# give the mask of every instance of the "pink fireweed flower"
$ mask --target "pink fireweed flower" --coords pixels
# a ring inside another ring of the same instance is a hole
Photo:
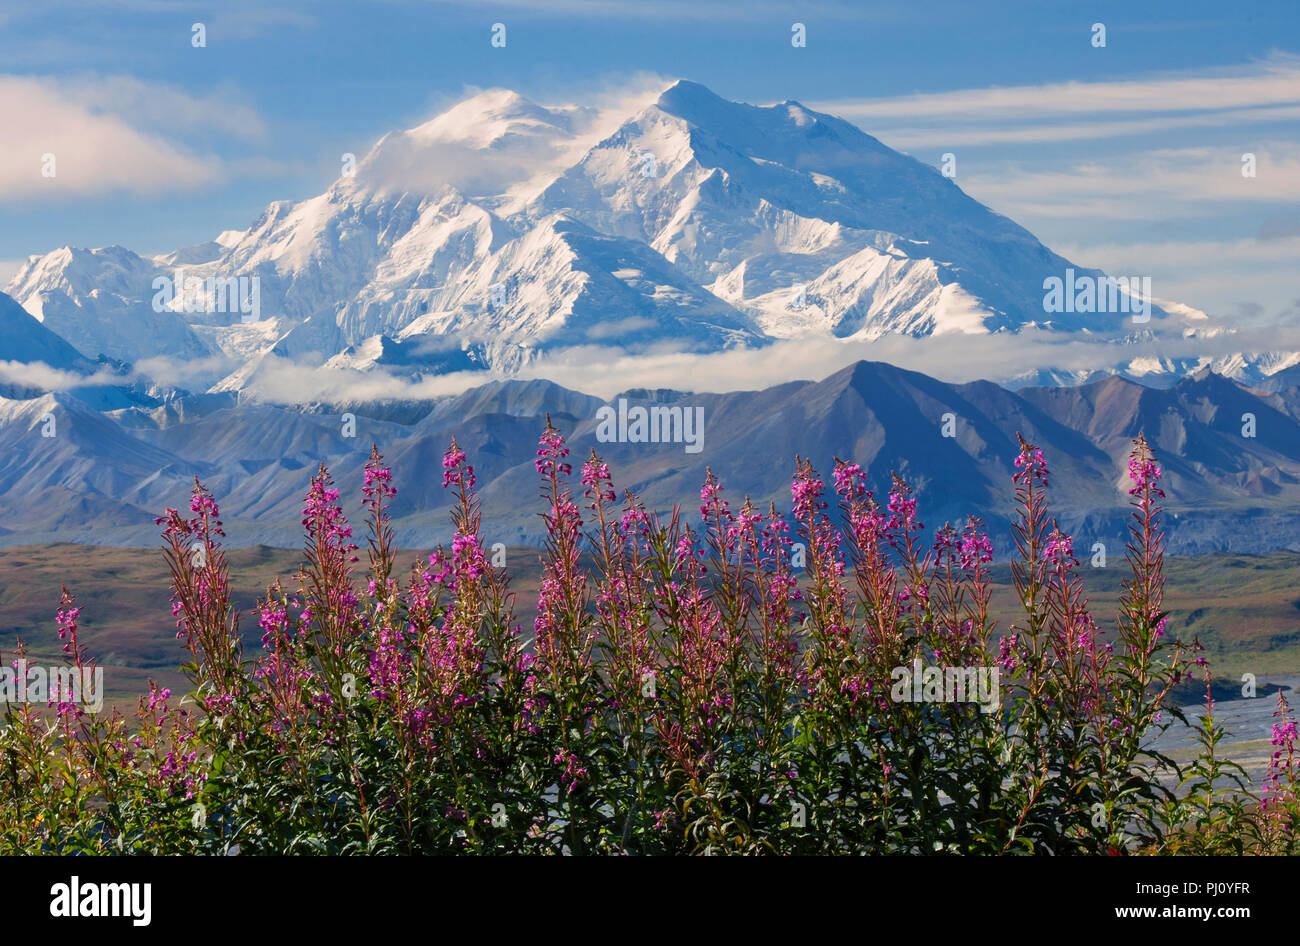
[[[77,640],[77,619],[82,609],[73,607],[74,598],[65,587],[61,592],[56,620],[59,630],[59,637],[64,644],[64,653],[75,668],[90,666],[86,651]],[[72,692],[59,684],[52,675],[49,690],[49,706],[57,706],[56,712],[64,726],[71,726],[85,715],[80,707],[72,698]]]
[[[175,536],[179,539],[187,538],[192,532],[189,524],[180,514],[178,510],[170,507],[165,510],[165,516],[154,518],[155,525],[166,526],[161,536],[165,539]]]
[[[1128,470],[1129,476],[1135,484],[1129,491],[1129,495],[1137,496],[1149,487],[1154,495],[1164,499],[1165,493],[1157,485],[1163,474],[1160,466],[1147,456],[1144,451],[1134,451],[1128,462]]]
[[[62,592],[61,606],[56,615],[57,634],[60,640],[64,642],[62,649],[65,655],[75,660],[81,656],[77,639],[78,619],[82,609],[78,607],[72,607],[73,598],[64,588]]]
[[[343,636],[355,632],[359,601],[351,589],[349,564],[358,561],[355,552],[359,546],[350,541],[353,531],[337,501],[339,492],[332,484],[328,471],[323,464],[313,477],[303,509],[302,523],[305,528],[309,562],[316,577],[312,579],[310,596],[305,594],[300,622],[320,627],[331,637],[330,645],[336,653],[341,653]]]
[[[907,497],[894,490],[890,495],[888,505],[889,511],[894,515],[895,521],[894,527],[898,529],[905,520],[909,522],[915,517],[917,502],[915,498]]]
[[[381,495],[387,497],[395,496],[396,489],[391,486],[392,475],[391,470],[385,467],[373,467],[369,465],[365,468],[364,484],[362,490],[364,495],[368,498],[373,498]]]
[[[547,429],[539,439],[539,446],[536,452],[535,468],[540,476],[549,477],[553,471],[562,476],[569,476],[573,470],[570,463],[562,462],[569,454],[564,438],[559,431],[551,426],[548,414]]]
[[[454,558],[448,560],[441,547],[428,558],[429,565],[436,570],[431,573],[425,573],[425,577],[429,583],[440,585],[454,590],[456,583],[456,579]]]
[[[621,516],[619,525],[620,531],[624,536],[635,537],[643,537],[647,535],[650,522],[649,514],[640,505],[633,505],[626,509]]]
[[[789,527],[782,514],[777,511],[773,503],[768,516],[764,520],[760,545],[764,558],[764,563],[773,564],[780,558],[786,557],[784,553],[792,544],[793,540],[788,537]]]
[[[442,464],[444,470],[443,479],[444,488],[454,486],[463,487],[466,492],[474,491],[476,483],[476,477],[473,466],[466,463],[466,453],[459,448],[453,438],[451,445],[443,457]]]
[[[542,499],[550,504],[550,510],[542,515],[548,535],[534,628],[538,651],[549,670],[562,672],[576,653],[581,661],[588,659],[592,638],[584,617],[585,587],[586,577],[579,565],[584,535],[582,515],[568,488],[559,479],[571,475],[571,464],[562,461],[569,453],[562,434],[552,425],[548,414],[546,427],[540,439],[535,464],[538,474],[543,478]]]
[[[221,526],[218,504],[213,496],[205,490],[195,489],[192,494],[190,509],[196,515],[190,520],[191,531],[199,532],[205,522],[209,523],[212,534],[224,536]]]
[[[885,539],[889,518],[876,501],[872,492],[868,491],[864,495],[862,501],[854,504],[850,512],[849,524],[855,541],[859,549],[874,548],[880,541]]]
[[[274,604],[268,604],[259,610],[259,627],[263,630],[262,645],[267,648],[271,647],[274,639],[288,635],[289,617],[287,609]]]
[[[972,571],[980,564],[987,564],[993,560],[993,547],[988,535],[978,530],[978,522],[973,516],[961,536],[959,553],[962,569]]]
[[[612,479],[608,465],[595,456],[594,451],[591,459],[585,462],[582,469],[581,480],[584,490],[584,497],[588,500],[587,509],[597,510],[601,503],[614,503],[617,498],[612,485]]]
[[[999,639],[999,652],[998,663],[1004,671],[1009,673],[1015,670],[1019,664],[1019,655],[1018,651],[1019,641],[1018,633]]]
[[[834,472],[835,487],[837,494],[847,500],[861,500],[866,495],[865,478],[860,465],[837,459]]]
[[[403,629],[401,625],[389,626],[380,625],[374,638],[374,647],[370,654],[369,666],[370,676],[370,693],[374,698],[388,702],[397,698],[410,660],[406,636],[416,637],[413,625]]]
[[[706,570],[701,563],[705,555],[704,549],[696,547],[694,534],[689,530],[679,538],[676,548],[676,561],[677,567],[685,570],[689,576],[693,570],[697,565],[701,574]]]
[[[708,522],[721,521],[724,525],[735,519],[729,509],[729,502],[722,498],[722,488],[718,479],[710,468],[706,468],[706,482],[702,487],[700,493],[701,504],[699,508],[701,517]]]
[[[611,476],[608,464],[597,459],[584,462],[581,478],[583,485],[590,488],[596,487],[599,483],[610,480]]]
[[[577,756],[571,753],[559,752],[553,758],[553,764],[564,764],[565,768],[560,777],[561,785],[569,792],[573,792],[588,775],[586,768],[582,767]]]
[[[826,659],[817,659],[815,674],[819,685],[824,672],[839,673],[831,669],[839,664],[841,653],[848,647],[852,620],[849,615],[848,596],[842,580],[847,567],[842,548],[844,536],[841,530],[833,526],[826,512],[828,505],[823,499],[824,485],[810,462],[797,456],[795,477],[792,482],[795,515],[801,539],[806,543],[806,567],[811,584],[802,600],[808,605],[814,635],[819,638],[819,646]],[[829,687],[820,691],[824,696],[838,689],[838,681],[832,680]]]
[[[1014,463],[1016,471],[1013,475],[1013,481],[1018,484],[1027,485],[1033,480],[1040,482],[1045,488],[1048,484],[1049,471],[1042,450],[1033,447],[1022,440],[1022,448]]]
[[[372,446],[372,452],[365,466],[363,488],[364,504],[368,511],[370,556],[373,577],[367,586],[367,595],[371,598],[378,598],[381,591],[391,594],[394,590],[388,577],[391,564],[393,534],[387,503],[396,495],[396,489],[391,485],[392,475],[391,470],[383,465],[377,446]]]
[[[349,551],[356,550],[356,545],[345,544],[343,540],[352,538],[352,530],[345,517],[341,506],[337,505],[339,490],[331,486],[328,477],[323,471],[313,478],[306,502],[302,510],[302,525],[311,532],[318,533],[328,540],[330,544]]]
[[[472,582],[486,574],[490,569],[485,551],[481,546],[477,535],[467,535],[458,533],[453,537],[452,554],[452,561],[457,579]]]
[[[794,517],[801,521],[806,521],[827,508],[827,503],[821,498],[824,491],[824,485],[809,468],[805,472],[802,468],[791,485]]]
[[[884,526],[885,533],[890,533],[889,539],[892,545],[908,541],[907,536],[922,529],[923,525],[916,517],[918,503],[910,486],[903,480],[895,476],[887,504],[887,509],[890,515]]]
[[[1297,724],[1291,714],[1289,705],[1279,689],[1276,709],[1273,715],[1281,719],[1273,724],[1270,741],[1275,750],[1271,754],[1261,800],[1261,810],[1270,815],[1270,822],[1278,828],[1286,829],[1288,820],[1286,809],[1295,801],[1295,786],[1300,767],[1295,756],[1295,745],[1297,741]]]
[[[1058,568],[1068,569],[1078,565],[1078,561],[1074,556],[1071,536],[1056,529],[1049,538],[1043,554],[1044,559]]]

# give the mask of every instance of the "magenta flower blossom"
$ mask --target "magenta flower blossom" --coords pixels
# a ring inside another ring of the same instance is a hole
[[[1073,551],[1072,537],[1057,530],[1050,536],[1043,554],[1044,559],[1059,568],[1067,569],[1078,564]]]
[[[1044,487],[1048,486],[1049,471],[1042,450],[1023,445],[1020,453],[1015,459],[1014,464],[1016,471],[1013,476],[1013,481],[1018,484],[1027,485],[1036,480]]]
[[[476,484],[476,478],[473,466],[466,463],[466,453],[458,448],[453,437],[452,445],[443,457],[442,464],[444,470],[443,479],[444,489],[452,486],[463,487],[467,491],[474,491]]]
[[[579,497],[564,436],[548,422],[536,449],[542,544],[540,569],[524,571],[523,600],[538,592],[531,635],[522,635],[508,575],[489,564],[473,466],[454,440],[443,455],[444,487],[453,489],[450,540],[397,573],[389,512],[394,476],[374,447],[360,486],[368,516],[369,570],[351,570],[352,531],[326,469],[314,474],[303,508],[306,543],[295,591],[274,583],[251,611],[264,647],[251,662],[242,655],[249,624],[233,607],[216,500],[197,483],[189,513],[162,516],[174,592],[173,615],[185,634],[193,690],[177,705],[151,680],[138,727],[85,719],[68,703],[48,730],[43,708],[25,742],[21,709],[0,736],[4,758],[21,760],[44,744],[58,750],[53,798],[74,785],[91,808],[65,831],[59,811],[38,796],[49,787],[5,775],[14,809],[43,817],[0,819],[0,843],[50,849],[122,839],[125,850],[172,844],[212,854],[235,839],[252,854],[287,848],[363,852],[699,853],[960,851],[1104,853],[1120,825],[1187,824],[1182,801],[1127,790],[1148,774],[1133,763],[1195,652],[1172,637],[1180,619],[1164,606],[1159,504],[1140,506],[1128,551],[1132,570],[1114,626],[1092,621],[1070,538],[1050,515],[1043,453],[1025,443],[1017,460],[1011,577],[1027,620],[1007,625],[991,614],[993,542],[978,518],[940,528],[929,546],[916,491],[896,475],[883,506],[867,489],[862,467],[839,458],[825,483],[808,460],[797,457],[787,509],[728,492],[710,468],[699,491],[699,513],[649,509],[628,490],[618,506],[610,466],[593,451],[581,468]],[[1262,848],[1286,849],[1293,834],[1296,722],[1284,711],[1273,727],[1273,757],[1263,810],[1245,813]],[[931,670],[954,668],[1001,670],[993,700],[934,693]],[[1132,471],[1143,498],[1157,497],[1160,470],[1140,440]],[[55,623],[75,662],[80,610],[65,593]],[[105,803],[145,814],[140,829],[96,820]],[[205,805],[192,819],[175,804],[196,795]],[[1103,797],[1109,825],[1098,826],[1088,808]],[[920,687],[895,685],[899,667]]]
[[[987,534],[978,531],[976,520],[973,517],[961,536],[959,553],[962,569],[972,571],[980,564],[985,564],[991,562],[993,558],[993,546]]]
[[[1166,493],[1157,485],[1163,474],[1161,467],[1148,457],[1144,458],[1139,452],[1135,451],[1128,461],[1128,473],[1135,485],[1129,490],[1129,495],[1137,496],[1148,489],[1157,496],[1163,498]]]
[[[367,505],[371,508],[372,512],[376,510],[382,502],[395,496],[397,491],[392,485],[392,474],[389,468],[381,465],[379,456],[376,448],[366,466],[364,472],[364,480],[362,491]]]
[[[555,428],[551,427],[548,414],[548,427],[539,440],[539,446],[536,452],[535,466],[539,475],[546,477],[554,473],[561,476],[570,476],[572,471],[571,464],[562,461],[570,454],[563,437]]]
[[[263,646],[268,648],[273,646],[273,640],[287,635],[289,624],[289,615],[287,609],[270,603],[259,609],[259,627],[263,630],[262,641]]]
[[[834,470],[835,487],[837,494],[847,500],[861,500],[866,494],[864,473],[858,464],[842,461],[837,458]]]

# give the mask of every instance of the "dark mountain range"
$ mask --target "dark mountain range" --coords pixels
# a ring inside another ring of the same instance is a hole
[[[359,509],[361,471],[372,441],[384,452],[400,489],[394,508],[401,543],[419,548],[446,539],[448,495],[441,486],[441,456],[454,435],[477,469],[489,537],[507,543],[536,543],[539,533],[535,447],[547,413],[565,433],[577,464],[594,448],[611,463],[617,488],[631,488],[657,509],[681,503],[692,516],[707,467],[718,473],[734,506],[747,494],[787,510],[795,453],[807,456],[828,479],[836,456],[855,459],[882,495],[896,470],[917,488],[927,529],[981,514],[1005,548],[1017,431],[1043,448],[1052,469],[1053,504],[1081,551],[1100,540],[1116,552],[1123,542],[1128,499],[1125,460],[1132,438],[1145,430],[1166,472],[1171,547],[1180,552],[1300,548],[1300,391],[1260,392],[1205,371],[1164,390],[1113,377],[1078,387],[1005,389],[988,382],[955,385],[880,363],[860,362],[817,382],[793,382],[755,391],[714,394],[633,390],[610,403],[703,412],[698,452],[685,443],[600,442],[600,400],[543,380],[492,382],[453,397],[402,405],[353,405],[297,411],[206,394],[157,406],[102,411],[67,393],[0,401],[0,544],[61,540],[97,544],[149,545],[157,539],[152,519],[168,506],[183,508],[195,475],[217,493],[232,543],[295,546],[307,479],[321,461],[329,465],[354,516]]]

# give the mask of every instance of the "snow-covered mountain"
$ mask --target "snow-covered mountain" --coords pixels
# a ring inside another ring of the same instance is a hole
[[[75,367],[79,364],[89,364],[70,344],[26,311],[7,295],[0,294],[0,337],[4,343],[2,360],[27,365],[39,362],[51,366]]]
[[[1104,274],[1072,265],[1026,231],[968,196],[937,170],[892,150],[850,123],[789,102],[762,108],[723,100],[703,86],[680,80],[634,114],[611,120],[586,107],[545,108],[504,89],[470,98],[421,126],[385,136],[322,195],[271,204],[245,231],[221,233],[214,241],[147,259],[118,246],[89,250],[65,248],[31,259],[5,288],[34,317],[85,355],[132,362],[161,355],[193,361],[191,390],[241,391],[286,362],[370,370],[387,368],[411,377],[486,367],[506,373],[562,348],[616,346],[622,352],[714,351],[817,335],[868,342],[890,334],[1017,333],[1029,327],[1119,344],[1135,335],[1131,317],[1119,312],[1045,312],[1043,280],[1071,272],[1099,280]],[[1234,356],[1240,364],[1173,361],[1137,367],[1170,374],[1208,363],[1248,380],[1294,363],[1300,355]],[[1175,336],[1203,329],[1185,307],[1152,308],[1149,327]],[[245,307],[214,303],[184,286],[191,279],[236,283]],[[1080,381],[1050,365],[1019,366],[1022,376]],[[156,280],[182,277],[180,292],[159,296]],[[1133,359],[1117,346],[1116,364]]]

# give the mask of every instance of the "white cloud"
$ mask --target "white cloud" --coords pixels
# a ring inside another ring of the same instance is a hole
[[[1151,266],[1174,267],[1190,270],[1199,270],[1209,265],[1225,264],[1294,263],[1300,259],[1300,237],[1293,236],[1276,240],[1184,241],[1150,242],[1127,244],[1094,244],[1086,246],[1059,246],[1057,251],[1078,262],[1117,272],[1134,270],[1134,260],[1144,260]]]
[[[915,120],[920,118],[969,123],[986,122],[997,119],[1023,121],[1071,114],[1131,112],[1202,111],[1300,103],[1300,58],[1279,53],[1262,62],[1211,73],[1154,76],[1142,79],[1055,83],[1027,86],[961,90],[877,99],[837,100],[821,104],[825,110],[851,119],[868,121],[899,117]]]
[[[823,379],[839,369],[862,360],[885,362],[953,383],[1007,378],[1012,366],[1051,365],[1054,369],[1070,372],[1108,371],[1137,359],[1212,359],[1240,352],[1300,351],[1300,323],[1291,318],[1236,332],[1185,337],[1175,334],[1126,345],[1036,330],[1010,334],[914,337],[890,336],[871,342],[846,342],[834,339],[783,340],[765,347],[704,354],[667,351],[631,354],[617,347],[591,345],[556,351],[522,369],[515,377],[545,379],[604,399],[633,388],[668,388],[699,393],[762,389],[790,381]],[[459,393],[501,376],[488,372],[462,372],[414,381],[378,369],[365,372],[350,369],[309,367],[280,359],[265,360],[244,392],[263,402],[283,404],[342,403],[392,399],[430,399]]]
[[[254,138],[264,131],[253,110],[220,97],[195,98],[177,90],[120,77],[82,78],[69,81],[12,75],[0,76],[0,114],[5,115],[5,146],[0,151],[0,200],[45,200],[120,192],[142,194],[199,188],[221,179],[222,165],[215,156],[193,154],[175,142],[171,135],[151,130],[150,124],[164,125],[172,116],[171,129],[201,126],[231,135]],[[54,155],[54,177],[43,176],[47,155]]]
[[[123,377],[103,368],[89,376],[52,367],[42,362],[29,363],[0,360],[0,383],[14,384],[49,392],[54,391],[67,391],[86,386],[103,384],[110,385],[123,383]]]
[[[6,285],[18,272],[26,263],[27,259],[4,260],[0,258],[0,288]]]
[[[544,377],[571,388],[604,397],[635,387],[662,387],[695,392],[719,392],[760,389],[795,380],[819,380],[843,367],[864,360],[884,362],[953,383],[1007,378],[1015,366],[1049,365],[1062,371],[1107,371],[1140,356],[1168,359],[1212,359],[1236,353],[1277,350],[1300,351],[1300,323],[1274,324],[1260,328],[1206,337],[1168,337],[1126,346],[1031,330],[1012,335],[906,337],[892,335],[873,342],[848,343],[830,339],[781,341],[761,349],[736,350],[714,354],[665,354],[655,357],[631,356],[614,349],[591,348],[566,352],[524,371],[524,376]]]
[[[1163,288],[1162,294],[1219,315],[1254,305],[1276,310],[1295,297],[1295,280],[1278,248],[1261,249],[1252,238],[1272,227],[1276,236],[1295,232],[1300,189],[1300,56],[1275,50],[1264,59],[1224,68],[1204,68],[1095,81],[968,89],[882,98],[826,100],[817,107],[857,122],[890,146],[907,148],[935,163],[946,150],[958,155],[956,183],[971,196],[1015,220],[1068,258],[1116,272],[1151,274]],[[1242,158],[1247,151],[1256,157],[1256,176],[1242,177]],[[1154,239],[1165,244],[1159,253],[1145,253]],[[1176,260],[1182,245],[1193,264]]]
[[[347,368],[317,367],[295,363],[286,359],[266,358],[240,393],[267,403],[297,405],[315,402],[337,403],[379,401],[397,399],[425,400],[458,393],[498,377],[488,372],[458,372],[415,381],[393,375],[382,369],[375,369],[365,372]]]
[[[1266,239],[1205,240],[1059,245],[1054,248],[1071,260],[1109,272],[1150,275],[1155,295],[1190,301],[1219,317],[1231,317],[1234,324],[1242,324],[1248,310],[1257,310],[1265,319],[1274,320],[1278,311],[1300,296],[1300,288],[1296,282],[1296,263],[1300,258],[1300,234]]]
[[[867,130],[887,144],[897,149],[945,148],[1048,143],[1067,141],[1092,141],[1130,136],[1148,135],[1189,128],[1206,127],[1218,128],[1275,122],[1288,122],[1300,118],[1300,106],[1287,106],[1214,111],[1191,115],[1126,119],[1108,118],[1102,121],[1069,124],[1039,123],[1003,127],[964,125],[946,122],[937,128],[897,128],[868,126]]]
[[[240,365],[237,361],[223,355],[214,355],[206,358],[188,358],[183,360],[164,356],[141,359],[133,364],[132,380],[152,381],[165,385],[173,385],[188,389],[192,388],[196,378],[213,377],[222,377],[236,369]]]
[[[1144,220],[1222,213],[1222,207],[1208,208],[1211,202],[1276,203],[1300,201],[1300,142],[1274,141],[1251,145],[1256,161],[1256,177],[1242,177],[1242,149],[1203,148],[1138,151],[1045,170],[1015,162],[973,165],[976,169],[959,180],[964,191],[1013,218],[1036,215]]]
[[[473,196],[510,195],[505,212],[516,209],[626,120],[628,116],[652,103],[672,81],[660,75],[641,73],[596,90],[588,89],[574,99],[588,103],[581,106],[564,103],[545,105],[528,100],[508,89],[466,87],[456,103],[440,102],[433,118],[409,130],[385,136],[357,167],[357,180],[380,189],[432,191],[447,184]]]
[[[249,140],[262,139],[267,131],[265,123],[254,107],[243,102],[237,91],[229,90],[198,96],[161,84],[146,82],[130,76],[83,76],[58,80],[57,89],[70,104],[81,106],[93,114],[107,113],[118,116],[130,116],[134,127],[172,135],[181,129],[200,129]]]

